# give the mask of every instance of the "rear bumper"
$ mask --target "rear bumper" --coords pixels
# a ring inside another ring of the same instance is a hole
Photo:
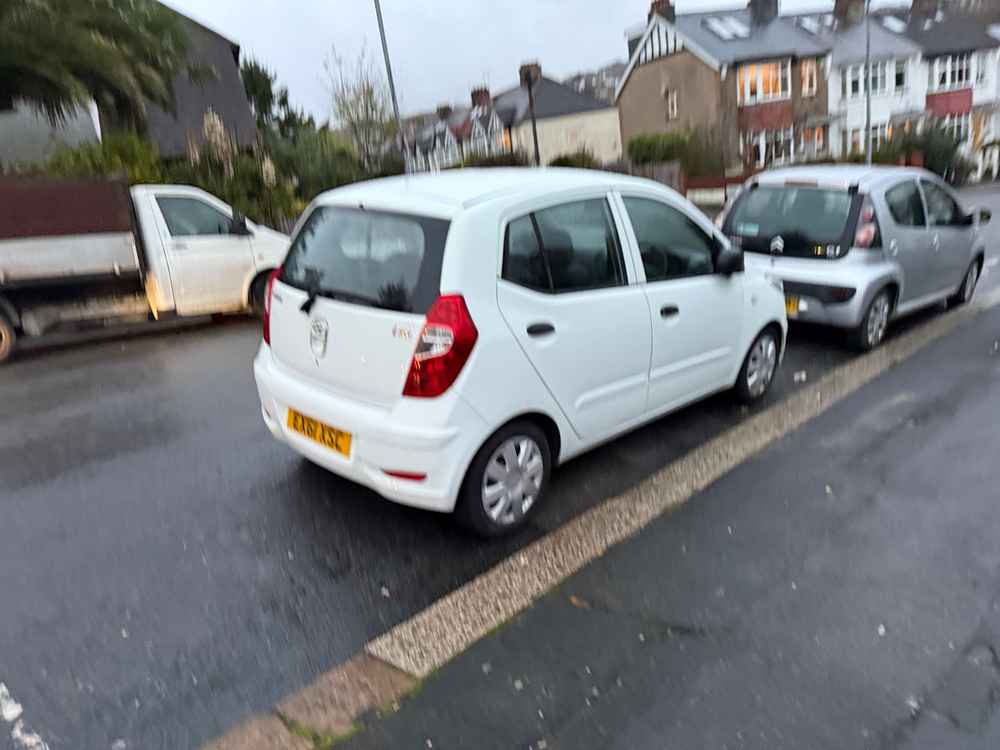
[[[270,348],[262,344],[254,363],[254,372],[261,403],[263,420],[274,437],[311,461],[340,476],[368,487],[387,499],[406,505],[438,512],[453,512],[466,468],[487,433],[485,421],[456,394],[444,397],[435,406],[446,421],[436,425],[423,414],[416,420],[403,409],[388,409],[342,398],[286,370],[273,359]],[[288,428],[287,420],[289,407],[352,435],[351,455],[346,457]],[[427,476],[421,481],[399,479],[386,474],[386,470]]]
[[[797,314],[788,314],[789,321],[800,321],[842,328],[854,328],[860,325],[869,304],[875,293],[897,278],[893,264],[876,258],[860,261],[848,257],[838,261],[778,258],[771,262],[767,257],[753,258],[753,264],[770,275],[781,280],[785,286],[786,299],[794,295],[800,304]],[[849,295],[849,299],[840,300]]]

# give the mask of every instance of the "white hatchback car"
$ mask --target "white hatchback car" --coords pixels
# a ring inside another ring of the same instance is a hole
[[[265,308],[264,341],[253,364],[265,422],[274,435],[310,460],[400,503],[440,512],[456,511],[475,531],[492,536],[515,530],[543,499],[552,467],[620,434],[710,394],[732,388],[750,402],[766,394],[782,356],[787,325],[781,283],[744,270],[743,258],[692,204],[658,183],[598,171],[491,169],[394,178],[358,184],[325,193],[304,213],[282,269],[272,275]]]

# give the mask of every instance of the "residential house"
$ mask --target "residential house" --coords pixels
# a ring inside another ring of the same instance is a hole
[[[778,16],[778,0],[751,0],[747,9],[677,15],[671,0],[654,0],[645,28],[629,40],[631,59],[616,93],[623,144],[642,134],[696,129],[717,140],[728,169],[738,171],[825,154],[829,143],[828,85],[824,66],[828,50],[827,43],[804,31],[794,20]]]
[[[439,108],[433,116],[418,116],[405,122],[407,157],[411,171],[432,171],[457,166],[469,158],[494,156],[509,151],[510,145],[504,126],[495,108],[488,88],[480,87],[471,92],[471,107],[456,109],[446,105]]]
[[[565,79],[563,83],[577,92],[606,103],[612,104],[615,92],[626,67],[626,63],[616,62],[594,71],[579,73]]]
[[[184,157],[192,146],[198,146],[204,141],[203,126],[206,113],[211,110],[221,117],[227,129],[241,147],[251,147],[256,141],[256,126],[239,72],[240,45],[188,18],[181,15],[189,37],[189,63],[204,73],[193,80],[185,71],[173,81],[177,112],[169,113],[150,103],[147,110],[147,135],[165,157]],[[10,164],[45,161],[60,147],[100,141],[103,133],[111,132],[118,127],[111,113],[99,111],[96,103],[90,102],[63,123],[53,124],[26,104],[19,102],[0,103],[0,162]]]
[[[533,157],[534,153],[534,132],[537,127],[540,162],[544,165],[561,155],[586,150],[600,163],[615,163],[622,157],[622,145],[617,110],[613,105],[597,100],[543,75],[541,68],[536,62],[522,65],[519,71],[519,85],[495,96],[494,105],[509,135],[511,147]],[[533,99],[534,125],[532,121],[531,100]]]
[[[641,133],[699,129],[716,135],[728,166],[755,169],[785,162],[862,153],[866,145],[867,89],[871,89],[871,133],[876,148],[892,137],[896,128],[922,128],[927,121],[939,120],[965,142],[965,155],[976,160],[981,173],[1000,168],[1000,153],[992,144],[1000,133],[997,110],[1000,99],[1000,27],[989,26],[936,0],[916,0],[913,9],[882,9],[864,24],[865,0],[836,0],[833,12],[779,16],[775,0],[750,0],[747,10],[677,15],[670,0],[655,0],[646,27],[630,39],[631,59],[617,94],[624,143]],[[872,63],[870,77],[864,73],[869,32]]]

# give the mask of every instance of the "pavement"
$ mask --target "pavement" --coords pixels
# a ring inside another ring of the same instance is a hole
[[[1000,310],[994,310],[953,332],[780,441],[601,557],[423,681],[397,711],[363,717],[355,734],[337,748],[709,748],[1000,748],[1000,613],[1000,493],[1000,430]]]
[[[297,458],[270,439],[260,422],[250,365],[260,334],[254,323],[233,321],[142,337],[28,352],[0,372],[0,719],[20,722],[22,740],[0,732],[0,750],[22,750],[33,733],[50,748],[194,748],[250,717],[265,713],[304,686],[331,679],[330,668],[355,663],[365,647],[474,581],[643,484],[700,447],[800,393],[854,358],[835,333],[795,326],[786,360],[770,399],[756,411],[744,411],[724,395],[671,416],[567,465],[557,473],[547,504],[525,533],[505,542],[485,544],[460,532],[448,518],[396,507]],[[389,668],[373,683],[368,708],[413,685]],[[897,339],[940,320],[936,310],[907,321],[893,331]],[[1000,217],[1000,192],[982,191],[982,200]],[[981,296],[996,290],[1000,274],[992,270],[982,281]],[[998,257],[1000,222],[996,222],[989,260]],[[274,722],[256,727],[272,733]]]

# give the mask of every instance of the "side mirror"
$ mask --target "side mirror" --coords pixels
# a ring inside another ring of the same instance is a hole
[[[232,220],[230,226],[230,234],[241,236],[250,236],[252,233],[248,227],[246,218],[243,214],[236,210],[234,210]]]
[[[716,272],[721,275],[730,276],[744,271],[744,257],[742,251],[727,247],[722,249],[717,257],[716,264]]]

